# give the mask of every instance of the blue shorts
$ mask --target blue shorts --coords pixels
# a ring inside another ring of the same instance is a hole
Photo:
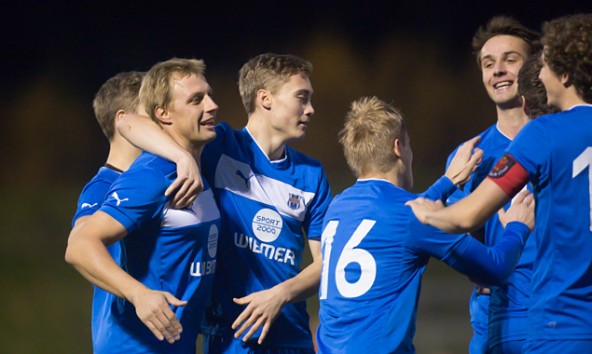
[[[489,323],[488,319],[489,313],[489,309],[490,295],[480,294],[478,295],[474,289],[470,301],[470,307],[471,325],[473,329],[473,336],[469,344],[469,354],[483,354],[487,353],[489,344],[488,339],[488,329]]]
[[[296,348],[272,347],[259,345],[255,342],[250,342],[246,343],[241,340],[235,338],[231,335],[216,335],[211,334],[203,336],[203,342],[202,349],[204,354],[315,354],[314,348]]]
[[[524,353],[539,353],[543,354],[554,353],[592,353],[592,340],[528,340],[524,347]]]

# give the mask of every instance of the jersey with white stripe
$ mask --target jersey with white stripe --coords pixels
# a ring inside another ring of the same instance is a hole
[[[295,276],[300,272],[300,266],[306,238],[319,240],[321,234],[323,217],[331,197],[328,182],[320,163],[286,146],[284,159],[270,162],[246,128],[236,131],[223,122],[216,127],[217,138],[206,146],[202,155],[202,166],[207,179],[213,184],[223,219],[221,235],[219,263],[214,289],[215,299],[218,303],[218,318],[211,320],[222,326],[217,330],[227,333],[231,331],[230,326],[244,308],[233,303],[232,299],[270,288]],[[264,345],[279,347],[312,348],[312,341],[306,309],[307,304],[303,301],[285,305],[266,337]],[[252,340],[259,338],[259,331]],[[212,333],[211,326],[206,332]]]
[[[592,105],[578,105],[569,110],[540,117],[528,123],[518,134],[507,151],[528,173],[530,181],[533,185],[536,202],[536,226],[533,235],[536,239],[537,250],[534,265],[533,280],[529,313],[529,339],[536,340],[592,339],[592,238]]]
[[[111,303],[105,316],[107,323],[106,330],[94,344],[95,353],[121,352],[126,353],[195,353],[195,343],[203,315],[206,301],[210,294],[215,270],[220,216],[212,191],[205,182],[204,189],[190,207],[178,210],[169,208],[164,192],[176,177],[176,168],[173,163],[144,152],[132,165],[129,170],[123,173],[108,192],[108,196],[100,210],[108,214],[124,226],[128,235],[121,240],[123,255],[121,265],[130,275],[151,289],[169,292],[179,299],[189,303],[185,306],[173,309],[183,328],[181,339],[172,345],[165,341],[159,341],[139,319],[132,304],[111,294]]]

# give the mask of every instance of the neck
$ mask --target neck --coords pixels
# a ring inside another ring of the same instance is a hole
[[[590,104],[584,101],[578,94],[576,90],[574,85],[572,85],[566,88],[564,93],[560,97],[557,106],[561,111],[570,110],[573,106],[583,104]]]
[[[505,135],[511,139],[513,139],[522,128],[529,120],[528,116],[524,112],[521,106],[519,106],[514,108],[504,109],[497,107],[497,125],[499,130]]]
[[[174,142],[184,150],[192,154],[196,161],[200,160],[201,153],[204,147],[207,142],[200,141],[194,142],[191,141],[177,132],[176,130],[169,126],[165,125],[164,124],[163,129],[171,138]]]
[[[254,139],[269,159],[271,161],[282,159],[285,152],[285,147],[287,143],[286,139],[280,135],[278,131],[274,129],[262,115],[255,113],[248,117],[247,128]]]
[[[407,189],[406,183],[405,182],[404,173],[402,173],[395,168],[393,168],[388,171],[384,172],[380,171],[371,171],[361,174],[357,179],[380,179],[385,180],[396,186],[400,188]]]
[[[127,170],[136,158],[137,158],[142,151],[132,145],[124,139],[120,138],[114,138],[110,144],[110,148],[108,157],[106,163],[114,167],[123,171]]]

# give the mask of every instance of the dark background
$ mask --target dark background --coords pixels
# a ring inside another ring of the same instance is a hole
[[[482,86],[479,71],[470,49],[470,38],[478,26],[497,14],[511,15],[536,30],[542,22],[564,14],[592,11],[591,1],[494,1],[465,3],[449,1],[213,1],[122,1],[91,2],[3,2],[0,8],[0,51],[1,83],[0,90],[2,158],[0,220],[4,229],[0,240],[0,314],[0,342],[4,353],[90,353],[90,314],[91,286],[62,260],[78,193],[107,157],[108,145],[93,117],[91,104],[95,92],[105,80],[120,71],[147,70],[153,63],[175,57],[203,58],[209,67],[206,74],[220,108],[218,117],[240,129],[247,120],[236,88],[237,72],[247,59],[264,52],[292,53],[309,59],[314,65],[313,81],[315,114],[306,139],[295,147],[323,162],[335,195],[355,180],[347,168],[336,138],[350,102],[363,95],[376,95],[400,108],[408,121],[415,157],[416,191],[422,191],[442,173],[446,156],[458,143],[480,132],[495,121],[495,111]],[[470,282],[434,261],[424,280],[416,339],[418,353],[464,353],[470,334],[467,309]]]

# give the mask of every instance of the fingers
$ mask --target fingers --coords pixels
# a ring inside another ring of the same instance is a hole
[[[184,306],[188,303],[178,299],[168,292],[151,292],[144,298],[146,302],[134,304],[139,317],[142,321],[158,340],[162,340],[166,339],[171,344],[180,339],[180,334],[183,329],[175,313],[171,310],[170,305],[177,306]]]
[[[178,299],[171,294],[167,292],[163,292],[165,298],[170,305],[176,306],[178,307],[187,305],[187,301],[183,301]]]
[[[178,188],[182,185],[185,180],[180,178],[177,178],[167,189],[165,192],[165,196],[169,197],[169,196],[173,195]]]
[[[470,150],[468,151],[473,151],[473,150],[478,142],[479,142],[481,138],[480,136],[476,136],[462,144],[464,145],[463,146],[467,145],[465,146]]]
[[[180,339],[180,334],[182,331],[182,327],[174,313],[167,307],[168,311],[160,311],[153,313],[147,318],[142,320],[144,323],[157,339],[161,341],[165,339],[171,344]]]
[[[484,155],[484,151],[482,149],[478,148],[474,148],[473,151],[473,153],[471,157],[469,162],[477,164],[480,163]]]
[[[195,200],[197,196],[203,189],[203,183],[199,180],[184,178],[179,177],[169,186],[165,192],[165,196],[171,197],[169,204],[172,208],[179,209],[185,208],[190,206]]]
[[[269,331],[271,325],[267,320],[264,325],[260,336],[257,343],[261,345],[266,337]]]
[[[252,325],[246,326],[242,326],[246,328],[247,328],[251,327],[247,333],[243,338],[242,340],[245,342],[249,340],[258,330],[262,325],[264,321],[264,317],[258,317],[258,319]],[[261,343],[263,339],[260,338],[258,342]]]
[[[235,329],[244,321],[251,316],[251,309],[248,307],[243,311],[241,313],[233,323],[231,327],[233,328],[231,329]]]

